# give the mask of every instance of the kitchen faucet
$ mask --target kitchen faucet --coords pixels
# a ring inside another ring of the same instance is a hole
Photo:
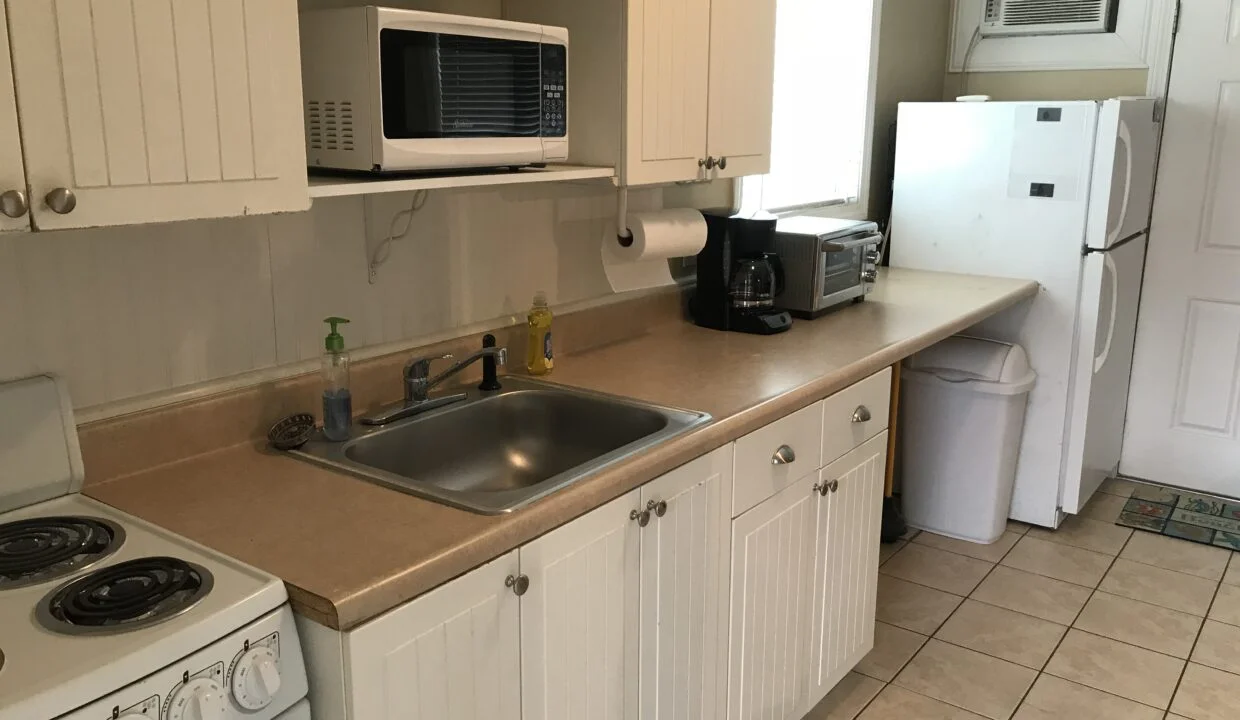
[[[360,422],[366,425],[384,425],[463,400],[467,397],[466,393],[456,393],[435,398],[428,397],[430,390],[475,362],[483,360],[483,380],[478,389],[486,391],[502,389],[496,377],[496,366],[507,364],[507,348],[496,347],[494,335],[485,335],[482,348],[458,360],[434,378],[430,377],[431,363],[436,359],[454,359],[452,353],[441,356],[415,358],[406,364],[403,371],[404,397],[403,403],[384,409],[373,415],[362,418]]]

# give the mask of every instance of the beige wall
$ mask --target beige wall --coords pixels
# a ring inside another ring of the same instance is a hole
[[[895,121],[898,103],[904,101],[936,101],[943,97],[943,75],[948,47],[950,0],[884,0],[880,26],[875,99],[874,128],[869,189],[869,217],[877,219],[885,218],[889,209],[890,129]]]
[[[942,99],[949,100],[963,94],[988,94],[995,100],[1072,100],[1103,99],[1120,96],[1146,95],[1146,70],[1093,70],[1084,71],[1004,72],[968,73],[967,80],[959,73],[947,73],[944,83]]]

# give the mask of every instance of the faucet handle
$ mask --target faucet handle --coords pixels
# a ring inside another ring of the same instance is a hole
[[[419,378],[424,379],[429,376],[431,363],[437,359],[441,359],[445,360],[454,358],[453,354],[449,353],[439,356],[426,356],[409,360],[405,366],[404,373],[407,378]]]

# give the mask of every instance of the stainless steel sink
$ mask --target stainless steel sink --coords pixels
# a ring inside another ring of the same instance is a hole
[[[503,390],[485,393],[471,391],[463,401],[376,429],[355,424],[349,440],[338,443],[327,441],[320,433],[294,454],[309,461],[340,469],[395,489],[479,513],[494,514],[512,511],[587,477],[608,466],[710,420],[709,415],[653,405],[512,376],[502,378]]]

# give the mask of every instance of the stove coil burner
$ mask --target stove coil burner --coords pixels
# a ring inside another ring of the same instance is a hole
[[[74,635],[109,634],[139,629],[171,619],[190,609],[210,592],[214,581],[210,572],[201,566],[170,557],[149,557],[118,563],[89,573],[58,588],[40,603],[36,613],[44,627],[58,633]]]
[[[36,518],[0,524],[0,591],[23,587],[60,578],[89,566],[113,553],[122,545],[125,535],[121,527],[109,521],[98,518],[65,516]]]

